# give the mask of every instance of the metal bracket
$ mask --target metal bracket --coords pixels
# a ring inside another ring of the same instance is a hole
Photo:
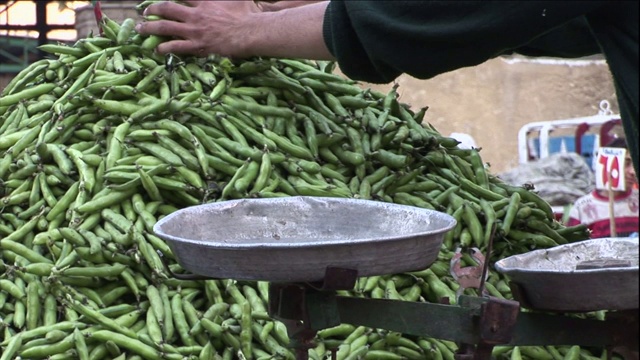
[[[456,360],[491,360],[493,346],[501,344],[505,344],[510,343],[517,320],[520,309],[519,303],[515,301],[488,296],[483,298],[463,297],[462,299],[465,307],[475,308],[477,305],[476,301],[482,301],[479,305],[479,315],[473,315],[477,319],[478,331],[480,338],[477,345],[461,343],[458,351],[454,356]]]
[[[450,273],[454,280],[458,282],[459,286],[456,292],[456,298],[459,298],[466,288],[473,288],[480,289],[487,274],[484,271],[484,267],[486,259],[479,249],[474,247],[474,248],[467,249],[470,253],[471,258],[478,264],[474,266],[469,265],[462,268],[461,263],[460,264],[463,255],[462,251],[459,247],[451,260],[450,265]]]
[[[518,284],[512,281],[511,280],[508,284],[510,288],[512,293],[512,297],[524,307],[530,309],[534,309],[533,305],[531,305],[523,288]]]
[[[356,283],[358,276],[357,270],[351,269],[328,266],[325,271],[325,275],[322,281],[305,283],[312,288],[321,291],[349,290],[353,289]]]
[[[357,270],[332,267],[327,267],[325,276],[322,281],[311,283],[282,283],[272,282],[269,286],[269,314],[275,318],[287,320],[303,321],[307,327],[314,329],[321,329],[339,324],[339,320],[334,290],[348,290],[354,288],[357,278]],[[310,308],[316,310],[311,313]],[[325,317],[330,314],[330,318]]]
[[[349,290],[354,288],[357,278],[357,270],[333,267],[327,267],[323,280],[311,283],[269,283],[269,298],[268,309],[269,315],[285,324],[291,341],[290,347],[295,349],[297,360],[308,360],[308,349],[314,346],[313,340],[318,330],[339,325],[340,319],[336,297],[335,290]]]
[[[513,332],[518,316],[520,309],[520,303],[510,300],[490,297],[488,302],[481,304],[480,327],[480,334],[482,342],[486,344],[503,344],[507,343],[511,340]]]

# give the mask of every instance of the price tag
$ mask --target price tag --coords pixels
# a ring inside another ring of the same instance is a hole
[[[625,178],[624,174],[626,149],[622,148],[616,148],[602,147],[599,148],[596,163],[596,188],[602,190],[624,191],[626,189]]]

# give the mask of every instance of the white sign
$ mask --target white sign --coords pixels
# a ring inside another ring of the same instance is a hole
[[[625,161],[626,149],[620,148],[601,147],[598,151],[595,170],[596,180],[596,188],[602,190],[624,191],[626,188],[624,171],[625,167]]]

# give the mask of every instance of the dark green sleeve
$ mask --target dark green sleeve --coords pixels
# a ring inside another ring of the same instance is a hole
[[[477,65],[487,60],[503,54],[516,52],[528,55],[566,56],[571,57],[583,56],[600,52],[582,15],[595,11],[606,5],[608,1],[481,1],[341,0],[332,0],[325,15],[324,28],[325,42],[346,75],[354,79],[377,83],[388,83],[403,73],[419,78],[425,79],[460,68]]]

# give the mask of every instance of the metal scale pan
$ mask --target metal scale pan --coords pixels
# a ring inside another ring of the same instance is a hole
[[[317,197],[289,197],[285,198],[231,200],[189,207],[175,212],[157,222],[154,228],[155,233],[167,242],[182,267],[193,274],[214,278],[227,278],[241,280],[260,280],[276,282],[314,282],[323,280],[328,267],[354,270],[360,276],[388,274],[427,268],[436,260],[445,233],[456,225],[455,219],[445,213],[414,207],[367,200]]]
[[[508,276],[515,288],[514,297],[524,306],[532,309],[565,312],[585,312],[601,310],[628,310],[639,309],[639,253],[638,238],[601,238],[572,243],[512,256],[495,262],[496,269]]]

